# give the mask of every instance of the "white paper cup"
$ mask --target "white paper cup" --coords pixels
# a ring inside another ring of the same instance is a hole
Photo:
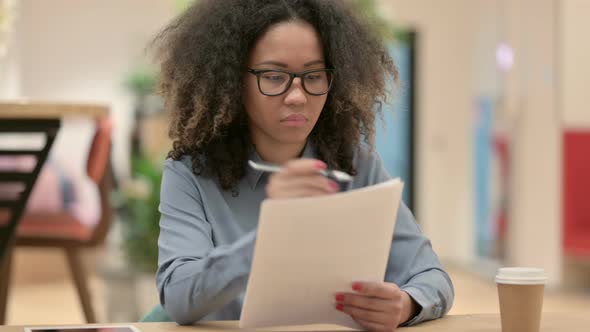
[[[495,278],[498,288],[500,307],[502,330],[504,332],[539,332],[540,327],[543,298],[545,285],[547,278],[544,270],[539,268],[513,267],[509,268],[500,268]]]

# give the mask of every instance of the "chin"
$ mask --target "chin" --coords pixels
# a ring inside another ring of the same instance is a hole
[[[294,133],[284,132],[279,134],[281,135],[277,135],[276,139],[283,144],[296,144],[305,143],[307,140],[309,136],[310,132],[305,131],[307,132],[303,133],[301,132],[299,133]]]

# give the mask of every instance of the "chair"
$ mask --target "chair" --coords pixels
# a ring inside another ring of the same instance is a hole
[[[31,247],[58,248],[64,250],[74,281],[87,323],[96,323],[95,313],[92,306],[90,293],[88,287],[88,277],[80,256],[82,249],[94,247],[103,244],[113,219],[113,211],[110,201],[110,195],[113,183],[113,177],[110,160],[112,123],[109,118],[102,118],[97,120],[96,132],[87,158],[87,174],[98,186],[100,195],[101,217],[97,225],[90,227],[83,224],[70,214],[66,212],[41,214],[42,213],[30,213],[23,216],[18,227],[14,246]],[[0,283],[0,288],[9,289],[11,260],[8,256],[3,266],[3,277]],[[6,303],[9,291],[4,291],[0,303]]]
[[[28,149],[0,148],[0,159],[2,166],[0,170],[0,274],[1,278],[0,283],[0,325],[5,322],[6,301],[8,294],[8,280],[10,276],[9,269],[10,261],[16,230],[35,182],[46,160],[61,125],[61,120],[57,118],[33,118],[23,115],[23,107],[30,113],[31,109],[27,109],[28,105],[0,103],[0,115],[4,115],[0,121],[0,134],[10,133],[23,134],[40,134],[45,138],[45,142],[41,147]],[[19,160],[24,158],[32,162],[25,169],[21,169],[9,161]],[[10,165],[5,165],[8,159]],[[6,119],[6,114],[10,115]]]

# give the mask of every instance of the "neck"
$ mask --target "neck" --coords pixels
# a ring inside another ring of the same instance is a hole
[[[302,153],[305,146],[306,142],[287,144],[275,142],[264,142],[264,144],[260,142],[254,142],[256,149],[256,151],[263,161],[269,162],[274,164],[281,165],[285,163],[290,160],[295,159],[300,157]]]

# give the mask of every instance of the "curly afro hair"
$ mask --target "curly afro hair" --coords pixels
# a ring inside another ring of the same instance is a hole
[[[374,143],[376,107],[386,100],[386,85],[388,77],[398,78],[398,72],[387,50],[378,36],[354,13],[347,1],[337,0],[200,0],[168,25],[154,38],[155,57],[161,68],[159,90],[171,115],[169,134],[174,146],[167,156],[177,161],[184,155],[191,155],[193,171],[197,175],[216,177],[224,190],[235,189],[238,182],[246,173],[246,162],[253,150],[249,133],[247,117],[242,101],[242,85],[247,59],[256,42],[272,25],[288,21],[298,21],[310,24],[319,34],[323,48],[326,66],[334,68],[334,81],[323,110],[311,134],[318,157],[327,163],[329,167],[356,174],[352,159],[356,148],[363,139],[372,147]]]

